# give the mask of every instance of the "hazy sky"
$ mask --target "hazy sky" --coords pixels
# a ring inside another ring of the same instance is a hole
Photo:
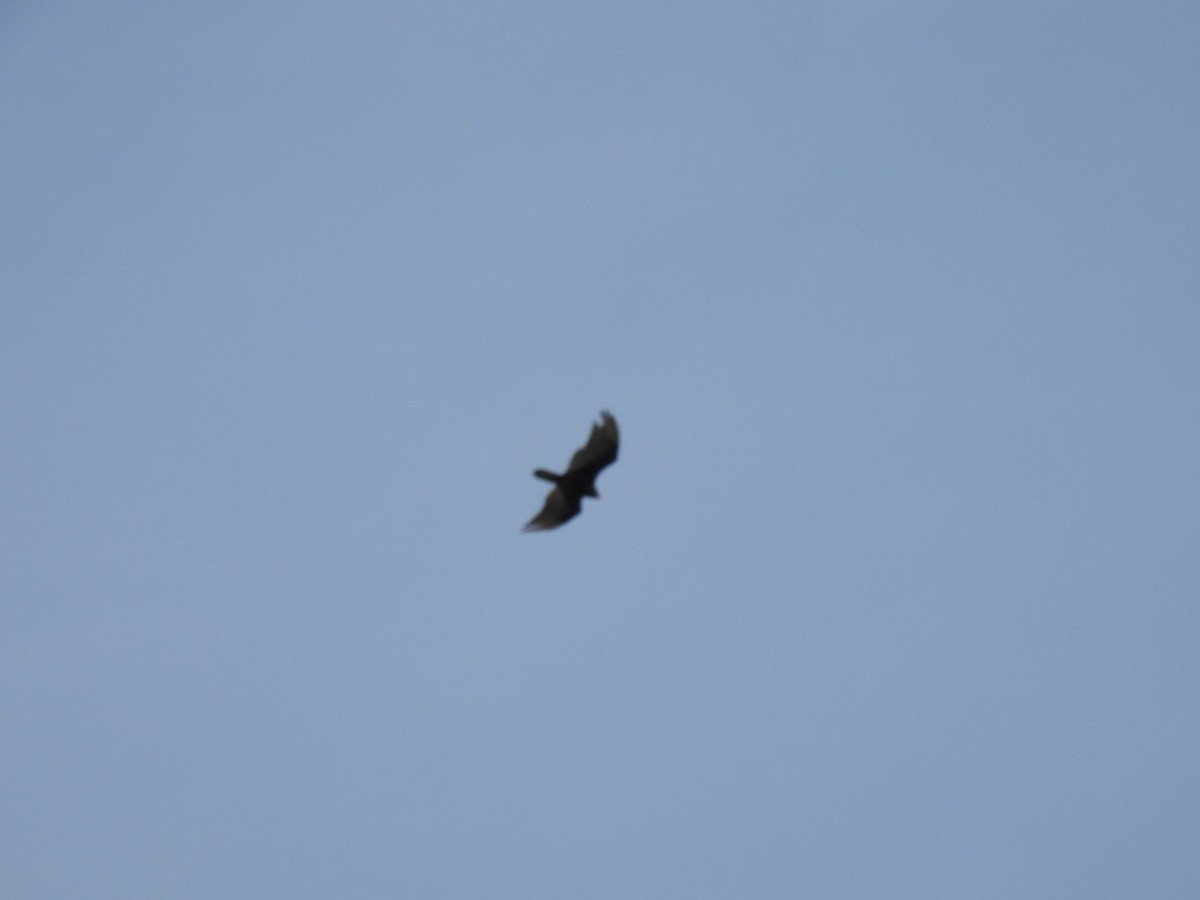
[[[0,13],[0,876],[6,898],[1196,898],[1200,883],[1200,5],[1184,2],[461,3],[76,2],[8,2]],[[530,470],[563,466],[603,407],[621,421],[623,449],[579,519],[550,534],[520,534],[545,492]]]

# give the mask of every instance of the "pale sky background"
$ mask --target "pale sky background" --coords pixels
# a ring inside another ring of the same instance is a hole
[[[5,898],[1197,898],[1200,878],[1200,4],[1187,2],[531,3],[9,2],[0,7],[0,717],[0,880]],[[530,470],[563,466],[603,407],[621,422],[623,451],[580,518],[551,534],[520,534],[545,492]]]

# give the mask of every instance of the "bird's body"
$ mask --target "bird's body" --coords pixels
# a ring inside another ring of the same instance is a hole
[[[566,471],[561,475],[541,469],[535,470],[534,476],[552,482],[555,486],[548,494],[541,511],[524,527],[523,531],[536,531],[553,529],[575,517],[581,510],[583,496],[600,498],[594,483],[601,470],[616,460],[619,446],[619,433],[615,417],[603,410],[600,424],[594,424],[588,442],[573,455]]]

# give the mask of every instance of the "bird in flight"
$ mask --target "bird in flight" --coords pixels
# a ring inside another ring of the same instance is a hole
[[[619,433],[616,420],[608,411],[601,411],[601,423],[593,425],[588,442],[573,455],[565,472],[560,475],[541,469],[534,470],[534,476],[553,483],[554,487],[548,494],[540,512],[524,526],[523,531],[541,531],[556,528],[579,514],[583,496],[600,498],[595,486],[595,480],[601,471],[617,459],[619,442]]]

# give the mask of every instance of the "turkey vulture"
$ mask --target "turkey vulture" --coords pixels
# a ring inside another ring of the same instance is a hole
[[[587,443],[574,454],[565,473],[560,475],[541,469],[533,471],[536,477],[552,482],[555,486],[548,494],[540,512],[524,526],[523,531],[540,531],[556,528],[579,514],[583,496],[600,498],[595,486],[595,480],[601,471],[617,459],[619,440],[618,423],[608,411],[601,411],[602,424],[594,424]]]

